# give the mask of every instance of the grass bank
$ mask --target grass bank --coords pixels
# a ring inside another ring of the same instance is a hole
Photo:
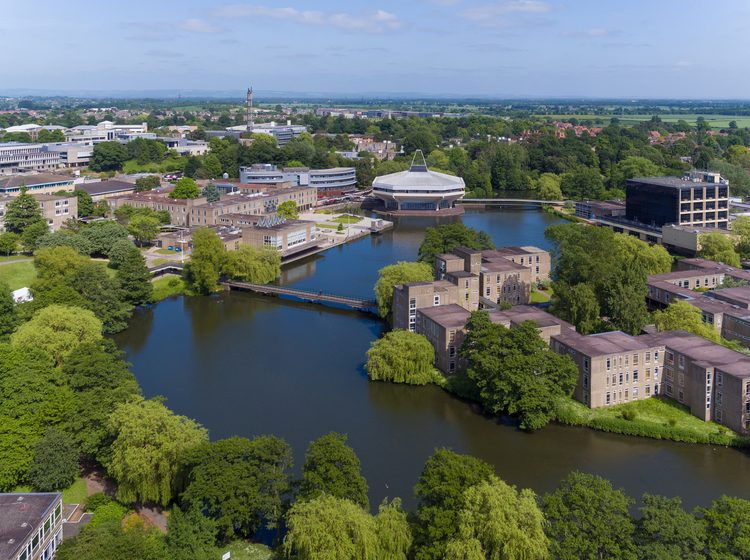
[[[23,261],[19,262],[14,262],[0,266],[0,282],[7,283],[11,290],[15,290],[24,287],[28,287],[36,277],[36,270],[32,261]]]
[[[739,447],[750,447],[750,438],[740,436],[724,426],[711,422],[705,422],[692,415],[687,408],[671,400],[651,397],[646,399],[609,407],[591,409],[571,399],[562,400],[557,404],[556,417],[559,422],[569,425],[583,426],[602,431],[621,434],[690,443],[697,443]]]
[[[71,486],[62,491],[62,500],[64,504],[84,504],[87,496],[87,488],[85,479],[81,477],[78,477]],[[13,492],[24,493],[29,493],[33,491],[32,487],[28,485],[21,485],[13,489]]]
[[[152,281],[153,287],[153,297],[156,302],[161,301],[170,297],[187,293],[187,288],[185,282],[181,277],[174,275],[165,275]]]

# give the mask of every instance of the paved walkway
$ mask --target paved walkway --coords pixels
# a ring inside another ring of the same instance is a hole
[[[30,258],[22,258],[4,261],[0,261],[0,266],[18,263],[24,262],[28,262],[33,261],[33,258],[29,257]]]

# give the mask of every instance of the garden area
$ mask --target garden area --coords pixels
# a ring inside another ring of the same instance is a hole
[[[27,287],[36,279],[36,270],[31,260],[21,260],[23,261],[0,265],[0,282],[6,283],[11,290],[15,290],[20,288]]]

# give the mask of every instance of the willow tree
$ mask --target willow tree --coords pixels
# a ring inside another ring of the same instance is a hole
[[[535,495],[529,488],[518,491],[494,475],[470,488],[464,493],[463,504],[458,517],[458,536],[447,544],[446,560],[543,560],[549,557],[547,541],[544,531],[544,517],[537,504]]]
[[[419,385],[423,385],[441,379],[434,367],[435,352],[431,344],[423,335],[404,330],[395,330],[385,334],[385,336],[373,342],[367,353],[366,369],[371,380]]]
[[[322,495],[314,499],[296,502],[289,511],[287,517],[287,533],[284,539],[283,548],[286,557],[301,560],[379,560],[379,542],[375,521],[372,516],[356,504],[348,500],[328,495]]]
[[[190,450],[208,440],[207,431],[196,422],[186,417],[176,415],[160,402],[156,400],[146,400],[139,397],[129,402],[119,405],[109,418],[109,431],[114,440],[111,446],[111,457],[106,465],[108,472],[118,483],[118,499],[123,502],[148,501],[166,506],[173,497],[181,458]]]

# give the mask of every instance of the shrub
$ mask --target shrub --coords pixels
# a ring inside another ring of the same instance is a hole
[[[87,497],[85,505],[86,507],[86,511],[95,512],[99,507],[108,505],[113,503],[113,499],[102,492],[97,492]]]
[[[623,410],[621,414],[623,419],[628,421],[632,421],[636,419],[637,415],[636,411],[628,408],[624,410]]]

